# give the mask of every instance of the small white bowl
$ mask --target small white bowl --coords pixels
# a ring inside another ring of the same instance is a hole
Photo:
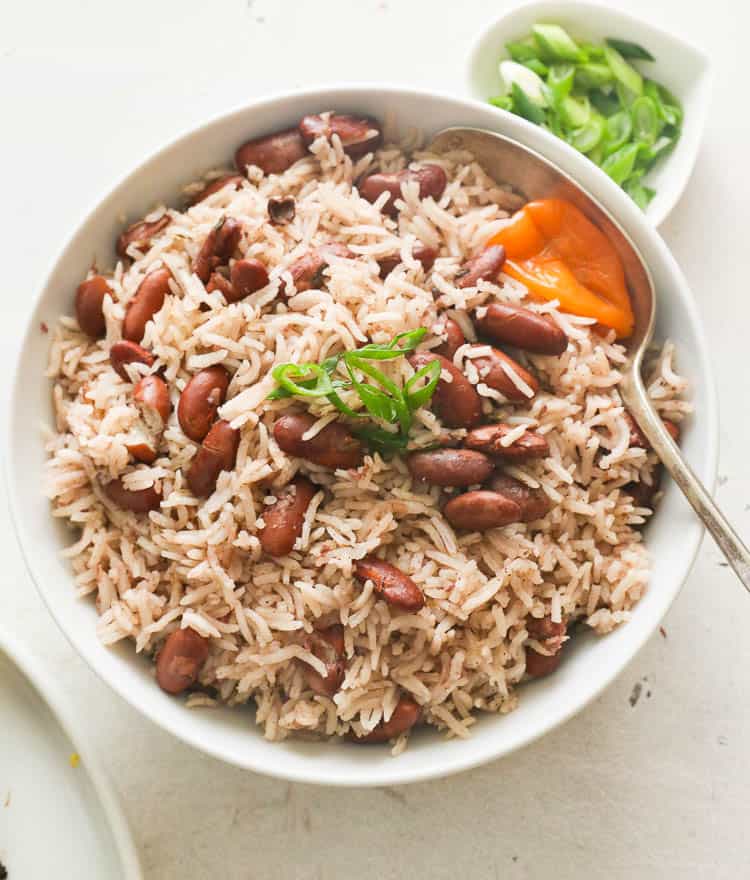
[[[42,490],[46,457],[40,424],[54,425],[50,384],[45,374],[51,337],[40,332],[41,321],[52,327],[61,314],[71,314],[75,289],[94,256],[101,267],[114,262],[114,242],[122,227],[121,216],[138,217],[159,199],[176,204],[183,185],[206,170],[229,162],[236,146],[252,137],[289,127],[307,113],[329,109],[383,118],[391,114],[402,129],[421,126],[428,137],[446,126],[462,125],[494,129],[545,156],[585,187],[616,219],[646,260],[658,292],[657,336],[675,341],[680,371],[689,379],[696,416],[687,425],[680,444],[688,461],[706,485],[713,488],[716,472],[718,425],[715,389],[703,326],[684,276],[659,235],[633,202],[588,160],[546,131],[510,113],[497,115],[492,107],[464,99],[395,86],[359,85],[308,89],[255,102],[196,128],[141,163],[88,213],[60,253],[35,301],[16,365],[4,463],[12,516],[26,562],[43,600],[71,643],[105,682],[147,717],[193,746],[237,766],[291,780],[332,785],[390,785],[443,776],[494,759],[536,739],[576,713],[618,675],[656,628],[683,584],[702,539],[703,528],[673,483],[667,482],[663,501],[644,538],[652,557],[651,584],[629,622],[602,639],[588,633],[576,637],[557,674],[521,688],[519,708],[508,715],[480,714],[470,739],[447,740],[433,729],[416,732],[404,754],[392,759],[387,748],[365,747],[347,742],[266,741],[246,708],[187,709],[183,700],[166,695],[155,683],[152,663],[126,642],[107,648],[97,639],[95,603],[77,598],[69,563],[60,552],[75,539],[65,524],[53,518]]]
[[[469,95],[482,102],[501,92],[498,62],[509,57],[505,47],[507,43],[526,37],[535,23],[555,23],[565,28],[573,37],[599,43],[606,37],[613,37],[638,43],[651,52],[656,61],[636,63],[639,69],[669,89],[683,103],[684,121],[681,136],[674,150],[648,174],[645,181],[658,192],[644,213],[656,227],[662,223],[677,203],[693,170],[707,118],[712,78],[709,60],[703,52],[680,38],[621,12],[596,4],[572,2],[545,2],[541,0],[513,8],[484,29],[469,54],[467,74]]]

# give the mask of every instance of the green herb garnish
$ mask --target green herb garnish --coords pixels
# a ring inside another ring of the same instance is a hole
[[[606,38],[605,42],[611,47],[618,51],[622,57],[636,60],[655,61],[654,56],[647,50],[638,44],[629,41],[612,38]]]
[[[420,369],[402,386],[397,385],[376,366],[376,362],[393,360],[414,351],[427,333],[426,328],[422,327],[399,334],[386,344],[371,344],[330,357],[320,363],[286,363],[278,365],[271,372],[279,386],[268,395],[267,399],[324,397],[343,414],[354,419],[370,418],[382,424],[364,426],[354,432],[370,449],[388,455],[406,448],[415,410],[429,402],[440,378],[440,364],[436,359]],[[340,392],[355,390],[364,411],[355,410],[341,399]]]
[[[575,40],[558,24],[537,23],[526,38],[505,45],[511,60],[500,62],[500,74],[505,86],[504,93],[489,99],[492,104],[542,126],[586,155],[612,177],[643,210],[656,193],[642,182],[643,176],[676,145],[681,133],[683,113],[680,103],[664,86],[645,76],[633,63],[655,61],[648,49],[630,41],[609,37],[600,45]]]

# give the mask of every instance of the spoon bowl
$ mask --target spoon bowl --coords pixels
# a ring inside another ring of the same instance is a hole
[[[657,303],[654,283],[645,261],[634,244],[615,220],[595,198],[557,166],[528,147],[492,131],[466,127],[450,127],[439,132],[432,140],[429,149],[437,153],[459,150],[469,151],[489,175],[498,182],[510,185],[528,200],[556,198],[569,201],[603,232],[615,249],[622,263],[636,323],[632,333],[624,342],[628,355],[620,390],[623,401],[655,452],[697,514],[714,538],[746,589],[750,592],[750,552],[726,519],[687,462],[661,420],[648,395],[642,379],[643,359],[653,336]]]

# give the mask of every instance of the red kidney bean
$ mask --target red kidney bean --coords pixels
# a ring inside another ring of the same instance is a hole
[[[236,190],[240,188],[245,178],[240,175],[236,175],[232,174],[221,177],[209,183],[189,201],[190,206],[198,204],[212,195],[231,185],[232,189]]]
[[[539,641],[544,641],[548,639],[559,639],[566,635],[567,627],[565,621],[557,622],[552,622],[550,615],[540,618],[527,617],[525,624],[526,629],[530,637]]]
[[[638,507],[645,507],[653,510],[655,505],[655,496],[660,490],[662,475],[662,468],[660,464],[654,468],[652,475],[652,483],[649,485],[642,481],[633,481],[622,487],[622,491],[631,496],[634,505]]]
[[[220,225],[224,223],[224,217],[208,233],[200,249],[193,262],[192,267],[193,271],[204,284],[209,280],[212,270],[220,263],[215,258],[216,239]]]
[[[448,316],[441,316],[431,328],[431,332],[435,335],[445,337],[445,341],[441,345],[431,350],[451,361],[459,348],[466,342],[464,334],[457,322]]]
[[[526,672],[529,676],[534,678],[543,677],[555,671],[560,664],[562,657],[562,651],[558,650],[555,654],[549,655],[544,655],[527,646],[525,649],[526,661]]]
[[[444,516],[454,527],[474,531],[483,531],[522,521],[522,510],[517,502],[503,494],[487,490],[472,490],[450,499],[443,509]]]
[[[323,271],[329,263],[330,256],[351,259],[355,256],[345,245],[335,242],[330,242],[307,252],[287,267],[293,278],[296,292],[299,293],[307,290],[321,288],[324,280]],[[279,291],[280,295],[285,295],[286,282],[282,281]]]
[[[475,323],[480,333],[497,343],[511,345],[529,352],[547,355],[560,355],[567,349],[568,337],[554,321],[525,308],[499,303],[493,303],[486,307],[486,311],[482,318],[475,317]]]
[[[442,372],[446,372],[452,377],[450,382],[440,379],[432,398],[432,405],[444,423],[452,427],[474,427],[482,418],[481,399],[473,386],[460,370],[444,357],[433,352],[416,352],[409,356],[409,361],[414,369],[418,370],[435,360],[439,360]]]
[[[170,291],[169,282],[171,275],[170,271],[164,267],[151,272],[144,277],[131,301],[127,305],[122,327],[122,334],[125,339],[135,342],[140,342],[145,332],[146,325],[160,310],[164,303],[166,296]]]
[[[231,297],[224,292],[228,302],[237,302],[265,287],[269,282],[269,274],[263,263],[256,259],[250,258],[235,261],[230,269]]]
[[[535,396],[539,388],[539,384],[537,380],[532,374],[503,352],[493,347],[489,355],[474,358],[473,363],[479,373],[480,381],[503,394],[509,401],[518,402],[526,402]],[[506,371],[505,366],[513,370],[520,379],[528,385],[532,393],[530,398],[520,389],[513,382]]]
[[[150,248],[152,240],[158,236],[171,222],[172,218],[166,214],[154,221],[138,221],[127,228],[117,239],[116,251],[119,256],[124,259],[128,257],[127,249],[131,244],[135,243],[138,249],[143,252]]]
[[[105,336],[106,326],[103,308],[103,301],[106,294],[112,294],[111,289],[106,279],[100,275],[94,275],[81,283],[76,290],[75,306],[76,316],[80,329],[89,336],[93,338],[99,338]]]
[[[116,479],[107,484],[105,491],[107,495],[114,504],[122,509],[138,514],[146,513],[159,507],[161,500],[161,493],[154,487],[138,490],[129,490],[124,487],[121,479]]]
[[[421,718],[421,708],[411,697],[401,697],[392,715],[388,721],[381,721],[370,733],[360,737],[352,736],[354,742],[364,744],[385,742],[411,729]]]
[[[625,410],[624,415],[630,431],[629,447],[634,448],[651,449],[651,445],[631,414]],[[679,425],[667,419],[662,419],[664,426],[676,444],[679,443],[680,435],[680,429]]]
[[[330,698],[338,691],[343,681],[345,673],[344,634],[343,626],[336,624],[324,629],[317,630],[305,640],[313,654],[324,662],[328,672],[323,676],[307,664],[303,664],[303,673],[308,687],[316,693]]]
[[[376,120],[369,118],[361,118],[349,115],[331,114],[327,119],[320,115],[310,115],[303,117],[299,125],[299,129],[303,140],[308,147],[316,138],[323,136],[329,141],[334,134],[340,138],[344,152],[353,158],[358,158],[376,149],[382,140],[382,135],[379,124]]]
[[[489,281],[495,281],[499,272],[503,265],[506,257],[505,248],[501,245],[494,245],[486,248],[467,261],[456,276],[456,286],[462,289],[475,286],[480,280]]]
[[[147,464],[151,464],[157,459],[157,450],[148,442],[144,441],[135,443],[127,444],[126,447],[130,455],[137,461]]]
[[[235,165],[243,174],[248,165],[258,166],[266,174],[281,174],[308,153],[298,128],[292,128],[269,135],[253,139],[240,146],[235,155]]]
[[[322,629],[316,630],[315,634],[325,641],[335,653],[338,657],[343,657],[345,653],[345,648],[344,627],[338,623]]]
[[[222,263],[226,263],[233,256],[235,251],[239,244],[242,235],[243,225],[240,220],[230,217],[225,217],[218,227],[214,255]]]
[[[424,596],[422,592],[410,577],[394,566],[371,555],[355,562],[354,571],[354,577],[363,582],[370,579],[373,583],[375,592],[389,604],[407,611],[417,611],[424,606]]]
[[[412,253],[414,258],[421,263],[424,271],[428,272],[433,266],[438,253],[437,249],[424,245],[418,244],[413,247]],[[394,254],[378,260],[380,278],[385,279],[402,262],[400,254]]]
[[[467,448],[481,451],[491,455],[518,462],[547,457],[549,453],[549,446],[545,437],[535,432],[528,430],[506,447],[500,442],[509,432],[516,430],[515,426],[502,423],[495,423],[482,426],[469,431],[464,439],[464,444]]]
[[[374,173],[362,180],[359,186],[359,194],[369,202],[374,203],[382,193],[386,192],[391,195],[382,208],[382,212],[395,216],[398,212],[395,203],[396,199],[401,198],[401,185],[406,182],[417,180],[419,187],[419,199],[430,197],[438,200],[443,193],[447,184],[447,177],[441,166],[431,164],[427,164],[417,169],[406,169],[397,173]]]
[[[307,664],[304,664],[304,668],[303,672],[307,685],[314,693],[331,698],[337,693],[341,686],[345,675],[345,664],[343,660],[328,661],[326,664],[327,671],[325,677],[320,675],[318,672]]]
[[[177,412],[179,423],[183,431],[190,439],[199,442],[206,436],[216,416],[217,410],[224,402],[230,379],[229,374],[224,367],[216,365],[202,370],[194,375],[187,384],[180,395]]]
[[[446,487],[466,487],[484,482],[494,470],[494,463],[483,453],[467,449],[436,449],[429,451],[412,453],[408,458],[408,466],[413,478],[436,485]]]
[[[281,198],[269,198],[267,208],[269,219],[273,225],[283,225],[294,220],[296,213],[296,200],[291,196]]]
[[[213,493],[219,475],[222,471],[234,469],[241,433],[224,420],[219,420],[212,425],[191,463],[186,478],[189,488],[196,497],[207,497]]]
[[[303,436],[317,420],[307,414],[287,414],[282,416],[274,423],[273,434],[278,446],[289,455],[305,459],[319,465],[334,469],[346,469],[358,467],[362,463],[363,451],[360,441],[352,435],[346,426],[338,422],[333,422],[327,425],[310,440],[302,440]]]
[[[218,290],[223,294],[228,303],[233,301],[236,293],[229,279],[217,271],[211,273],[211,276],[206,286],[207,292],[212,292]]]
[[[132,381],[125,369],[125,364],[136,363],[142,363],[149,367],[153,365],[155,359],[149,351],[136,343],[128,340],[122,340],[113,344],[110,349],[110,362],[113,368],[122,379],[127,382]]]
[[[162,431],[168,419],[171,409],[171,403],[168,386],[160,376],[153,374],[149,374],[140,379],[133,389],[133,397],[136,404],[140,409],[147,427],[154,431]]]
[[[381,209],[385,213],[394,216],[399,212],[394,203],[396,199],[401,198],[401,183],[405,178],[400,175],[404,173],[386,173],[382,172],[372,174],[364,178],[359,185],[359,192],[362,197],[373,204],[385,192],[389,193],[389,197]]]
[[[166,692],[172,695],[180,694],[196,683],[209,652],[209,640],[189,628],[174,630],[166,639],[157,657],[156,664],[156,676],[159,686]]]
[[[212,270],[229,261],[237,247],[241,238],[243,227],[241,222],[231,217],[223,217],[209,232],[202,246],[193,263],[193,272],[205,283],[209,280]]]
[[[521,482],[505,474],[497,473],[491,479],[488,487],[492,492],[496,492],[515,502],[519,506],[521,513],[520,521],[525,522],[531,522],[541,518],[549,512],[551,505],[548,497],[542,489],[532,489]]]
[[[264,509],[262,516],[265,524],[259,534],[260,543],[264,552],[273,557],[286,556],[291,552],[297,539],[301,535],[306,511],[318,489],[310,481],[303,477],[297,477],[283,490],[277,494],[277,501],[272,505]]]

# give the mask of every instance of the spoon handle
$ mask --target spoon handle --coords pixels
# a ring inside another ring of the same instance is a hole
[[[697,477],[668,433],[650,401],[638,371],[631,370],[620,389],[627,407],[659,458],[714,539],[746,589],[750,592],[750,552]]]

